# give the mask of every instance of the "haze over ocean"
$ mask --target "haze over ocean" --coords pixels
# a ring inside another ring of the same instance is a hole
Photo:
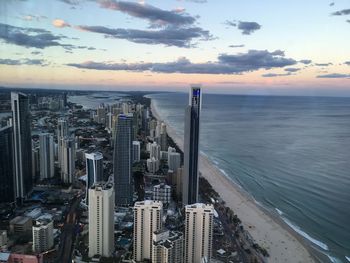
[[[231,179],[240,185],[255,198],[255,200],[283,218],[285,222],[313,243],[316,248],[328,255],[333,262],[347,262],[346,256],[350,256],[350,190],[350,98],[318,97],[241,96],[204,94],[202,108],[200,150]],[[184,115],[184,108],[188,101],[188,94],[180,93],[159,94],[149,95],[154,101],[159,114],[176,130],[179,135],[183,135]]]

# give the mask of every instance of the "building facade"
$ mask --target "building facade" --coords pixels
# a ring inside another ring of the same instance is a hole
[[[64,140],[68,135],[69,137],[68,124],[67,119],[62,117],[63,118],[59,118],[57,124],[57,147],[58,149],[57,158],[59,166],[60,167],[62,166],[63,158],[63,144]]]
[[[40,178],[41,180],[51,178],[54,176],[54,142],[53,137],[51,134],[47,133],[43,133],[39,135],[39,151],[40,165],[39,163],[40,171]]]
[[[73,183],[75,175],[75,154],[76,156],[75,149],[75,140],[72,138],[68,138],[66,137],[63,141],[62,155],[61,176],[61,180],[65,183],[69,184]]]
[[[162,184],[156,185],[153,188],[153,200],[157,201],[161,201],[164,204],[169,204],[171,200],[171,196],[172,190],[170,186],[163,183]]]
[[[183,188],[183,196],[182,200],[184,205],[196,203],[198,200],[198,186],[199,182],[198,173],[198,165],[199,143],[199,138],[201,103],[201,88],[197,86],[192,86],[189,98],[189,104],[186,109],[185,116],[185,122],[184,145],[184,165]]]
[[[13,129],[11,126],[7,126],[0,129],[0,182],[1,180],[0,187],[0,203],[6,203],[15,201],[14,167],[13,158]]]
[[[211,205],[207,205],[199,203],[194,204],[185,206],[185,252],[184,263],[201,263],[203,258],[207,258],[209,263],[212,256],[212,250],[214,219],[214,207]]]
[[[153,234],[153,240],[152,259],[152,263],[183,263],[183,236],[181,232],[176,232],[165,230],[155,231]]]
[[[40,253],[48,250],[52,248],[54,244],[53,231],[53,222],[50,220],[45,219],[47,220],[37,220],[35,224],[32,228],[33,242],[33,251],[37,253]]]
[[[140,141],[133,141],[133,163],[138,162],[140,162]]]
[[[114,189],[112,183],[108,183],[104,184],[102,183],[93,185],[89,190],[89,207],[88,211],[89,215],[89,256],[92,257],[95,255],[100,255],[106,257],[110,257],[114,250]]]
[[[168,152],[168,166],[169,170],[176,172],[179,167],[180,169],[181,163],[181,157],[180,153],[174,152]]]
[[[33,186],[32,171],[32,166],[31,129],[31,121],[29,107],[29,100],[28,96],[22,93],[11,92],[11,102],[13,118],[14,157],[15,189],[15,194],[17,201],[21,204],[31,191]]]
[[[127,206],[132,205],[133,201],[133,188],[132,167],[133,155],[132,151],[133,147],[132,145],[133,137],[133,115],[120,114],[118,116],[118,120],[116,136],[115,141],[113,161],[115,189],[115,204],[118,206]]]
[[[146,200],[141,202],[136,202],[134,206],[134,248],[133,257],[136,262],[141,262],[152,259],[152,251],[153,243],[152,245],[153,232],[157,231],[162,229],[162,212],[163,206],[161,202],[155,201]]]

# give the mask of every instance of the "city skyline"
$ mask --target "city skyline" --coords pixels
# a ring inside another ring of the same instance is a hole
[[[283,3],[276,1],[263,2],[254,1],[250,3],[225,1],[220,4],[211,0],[205,1],[171,1],[57,0],[48,2],[12,0],[1,3],[0,30],[1,53],[0,60],[0,85],[9,87],[123,90],[131,89],[143,90],[184,91],[189,83],[198,82],[205,83],[206,92],[256,94],[349,95],[348,87],[350,75],[350,54],[346,50],[350,40],[343,37],[349,25],[347,1],[316,1]]]

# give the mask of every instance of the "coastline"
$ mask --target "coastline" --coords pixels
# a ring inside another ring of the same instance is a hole
[[[263,207],[257,204],[253,198],[236,184],[235,184],[217,167],[206,156],[201,153],[199,159],[199,169],[202,175],[212,186],[226,203],[242,221],[243,226],[250,234],[257,243],[268,251],[270,255],[267,262],[300,262],[304,263],[313,262],[322,262],[326,259],[324,255],[311,247],[310,243],[297,233],[279,217],[273,214]],[[167,129],[168,134],[181,149],[183,149],[183,139],[177,135],[175,130],[164,120],[168,126]],[[163,119],[159,115],[152,99],[151,100],[151,107],[152,115],[159,120]]]

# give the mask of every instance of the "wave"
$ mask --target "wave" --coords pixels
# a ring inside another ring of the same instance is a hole
[[[283,214],[283,212],[277,208],[275,208],[275,209],[280,216],[284,215]]]
[[[332,263],[343,263],[341,260],[335,257],[331,256],[327,254],[326,254],[328,258],[329,258]]]
[[[287,219],[283,217],[281,217],[285,223],[289,226],[296,232],[308,240],[312,243],[316,245],[326,251],[328,251],[329,250],[328,245],[312,237],[301,229],[301,228],[297,226],[292,223]]]
[[[350,256],[348,257],[349,256],[345,256],[346,259],[349,263],[350,261]]]

